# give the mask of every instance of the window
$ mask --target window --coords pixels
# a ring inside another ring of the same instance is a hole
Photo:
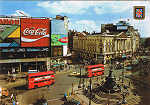
[[[53,75],[55,74],[45,74],[47,75],[42,75],[36,76],[32,76],[29,78],[34,78],[47,76]]]
[[[44,82],[52,80],[50,79],[47,80],[37,81],[33,83],[39,83]]]

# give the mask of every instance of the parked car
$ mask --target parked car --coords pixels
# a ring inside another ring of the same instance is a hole
[[[65,105],[80,105],[82,104],[78,101],[74,99],[71,100],[66,102],[65,101]]]
[[[70,76],[79,76],[80,74],[81,73],[73,72],[68,75]]]

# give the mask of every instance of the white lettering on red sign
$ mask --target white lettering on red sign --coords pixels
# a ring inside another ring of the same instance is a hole
[[[40,80],[42,80],[52,78],[51,76],[47,76],[43,77],[35,78],[35,81]]]
[[[19,19],[7,18],[4,18],[0,19],[0,24],[4,24],[9,25],[7,24],[12,25],[19,25],[20,23],[19,24]]]
[[[34,26],[33,29],[26,28],[23,32],[23,33],[25,36],[28,35],[46,35],[46,30],[48,30],[44,28],[34,29]]]
[[[92,71],[103,70],[100,68],[95,68],[97,69],[92,69]]]

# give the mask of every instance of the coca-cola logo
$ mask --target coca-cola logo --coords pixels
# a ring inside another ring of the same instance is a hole
[[[26,28],[23,32],[23,33],[25,36],[28,35],[46,35],[46,30],[48,29],[44,28],[40,28],[36,29],[33,27],[32,29]]]

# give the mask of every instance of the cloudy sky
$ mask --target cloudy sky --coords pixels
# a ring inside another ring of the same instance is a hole
[[[127,20],[129,19],[130,24],[134,26],[134,27],[138,29],[142,37],[150,37],[150,28],[149,30],[150,24],[150,2],[146,1],[97,1],[48,1],[19,1],[15,0],[13,1],[0,1],[0,15],[20,15],[17,11],[21,11],[25,14],[34,17],[55,17],[56,15],[60,15],[69,17],[69,28],[81,31],[85,30],[90,32],[94,31],[98,32],[102,31],[100,29],[101,24],[111,23],[115,23],[121,19],[122,20]],[[146,8],[146,16],[145,20],[134,20],[133,17],[133,6],[145,6]]]

